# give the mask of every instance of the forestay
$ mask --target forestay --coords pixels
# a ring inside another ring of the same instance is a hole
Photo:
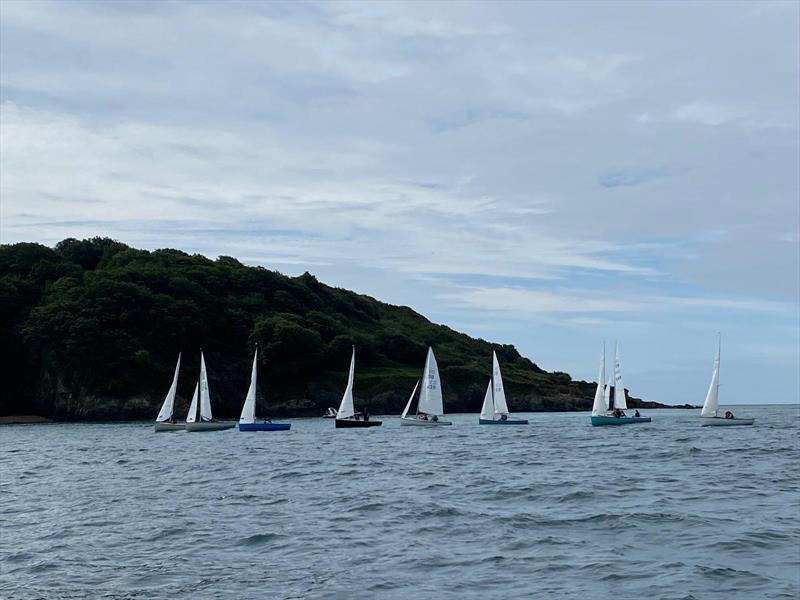
[[[355,414],[353,398],[354,368],[355,352],[355,347],[353,346],[347,386],[340,404],[336,419],[345,419],[353,417]]]
[[[717,416],[719,393],[719,379],[720,357],[720,347],[719,344],[714,363],[711,382],[708,391],[701,413],[701,417],[713,417]]]
[[[495,415],[508,415],[509,411],[506,400],[503,383],[498,360],[495,352],[493,352],[493,373],[492,377],[493,389],[493,395],[494,411]]]
[[[174,402],[176,395],[181,358],[180,352],[179,354],[172,383],[166,396],[164,402],[158,415],[156,421],[161,422],[169,421],[172,419],[174,410]]]
[[[444,415],[441,385],[438,367],[432,348],[429,347],[422,381],[423,383],[418,404],[418,412],[433,415]]]
[[[256,394],[257,386],[257,347],[254,356],[251,374],[251,380],[250,384],[240,418],[240,423],[255,423]]]
[[[592,413],[593,416],[599,416],[605,413],[608,407],[607,400],[605,397],[606,392],[605,377],[605,349],[604,344],[601,352],[599,373],[598,378],[598,383],[594,398]]]

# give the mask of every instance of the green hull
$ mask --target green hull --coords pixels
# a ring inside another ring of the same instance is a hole
[[[591,416],[591,424],[594,426],[621,425],[639,423],[646,423],[651,422],[651,417],[624,417],[602,416]]]

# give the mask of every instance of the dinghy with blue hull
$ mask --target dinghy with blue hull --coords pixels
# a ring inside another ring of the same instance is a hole
[[[508,408],[498,358],[493,350],[492,359],[492,377],[489,382],[487,388],[479,419],[479,425],[529,425],[528,419],[513,419],[509,418],[510,412]]]
[[[626,395],[622,375],[617,344],[615,342],[615,349],[614,386],[606,385],[605,380],[605,346],[603,342],[598,382],[594,399],[591,420],[591,426],[617,426],[621,425],[651,422],[651,418],[638,415],[638,410],[636,416],[628,416],[622,411],[627,409]]]
[[[755,419],[751,418],[736,418],[730,410],[726,411],[723,418],[718,416],[720,356],[721,350],[721,334],[718,340],[718,347],[714,362],[711,382],[700,416],[700,426],[705,427],[712,426],[716,427],[727,426],[746,426],[753,425]]]
[[[260,431],[285,431],[290,430],[291,424],[263,422],[259,423],[245,423],[239,422],[239,431],[245,432]]]
[[[335,421],[335,428],[366,428],[379,426],[383,425],[381,421],[370,420],[369,414],[366,409],[360,413],[356,413],[354,406],[353,390],[354,386],[354,381],[355,347],[353,346],[347,386],[340,404]]]
[[[269,431],[285,431],[290,429],[291,424],[273,423],[267,420],[257,422],[256,417],[257,366],[257,348],[256,346],[251,373],[251,380],[242,411],[239,422],[239,432]]]

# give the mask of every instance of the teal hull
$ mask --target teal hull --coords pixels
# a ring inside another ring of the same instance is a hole
[[[624,417],[602,416],[591,416],[591,424],[594,426],[617,425],[621,425],[639,423],[647,423],[651,422],[651,417]]]
[[[479,424],[484,425],[528,425],[529,423],[527,419],[518,419],[496,420],[485,419],[479,418]]]

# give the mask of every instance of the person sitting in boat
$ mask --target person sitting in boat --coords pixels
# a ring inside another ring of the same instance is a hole
[[[428,420],[428,417],[426,413],[419,413],[419,417],[418,415],[419,420],[426,421]]]
[[[508,417],[507,416],[506,414],[502,414],[500,418],[500,421],[506,421]]]
[[[635,410],[634,417],[638,418],[641,417],[640,413],[637,408],[637,410]]]
[[[724,415],[725,419],[733,419],[734,417],[733,413],[729,410],[727,411],[726,411]]]
[[[272,423],[271,418],[267,417],[265,417],[263,422],[266,424],[267,423]]]
[[[624,416],[624,414],[622,410],[618,408],[615,408],[612,413],[612,416],[616,418],[620,418]]]
[[[439,420],[437,415],[434,415],[431,420],[434,422],[438,422],[438,420]]]
[[[369,412],[367,408],[365,407],[363,410],[363,417],[364,421],[369,421]]]

